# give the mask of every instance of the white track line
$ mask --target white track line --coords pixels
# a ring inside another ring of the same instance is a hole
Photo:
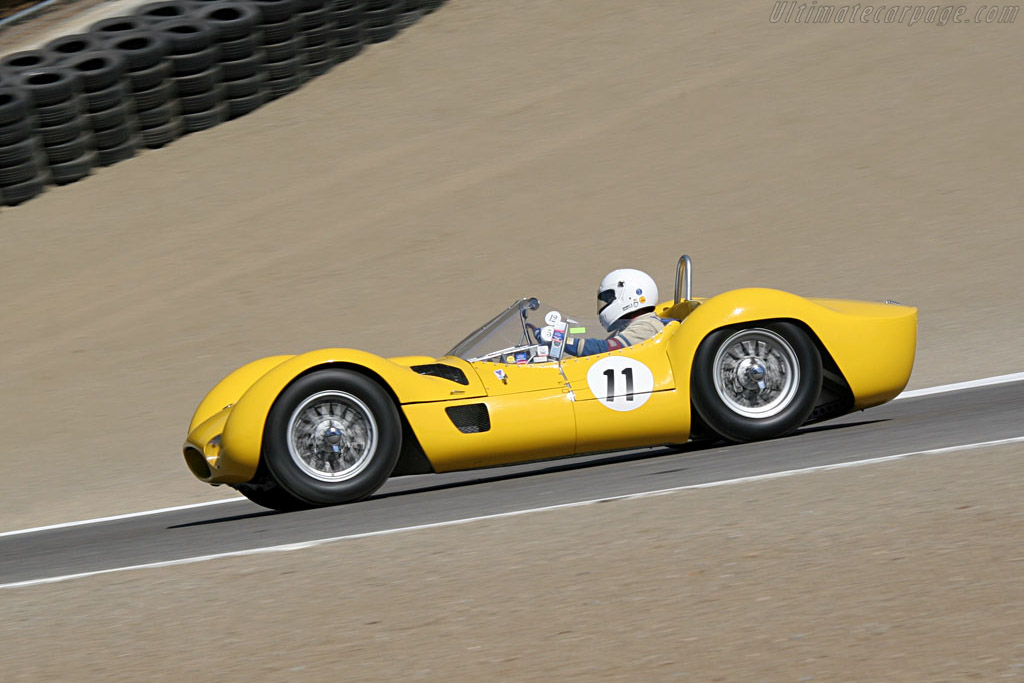
[[[682,491],[772,480],[802,474],[864,466],[889,462],[914,456],[937,455],[999,446],[1024,442],[1024,435],[1010,438],[920,451],[915,451],[874,458],[704,483],[548,506],[405,527],[394,528],[303,542],[199,556],[175,560],[135,565],[4,584],[0,584],[0,589],[24,587],[61,582],[88,577],[119,572],[193,564],[217,559],[287,552],[312,548],[347,540],[380,536],[467,524],[482,521],[512,517],[541,512],[581,507],[604,502],[639,499],[665,495]]]
[[[158,515],[164,512],[172,512],[228,503],[237,503],[246,499],[240,496],[235,498],[227,498],[217,501],[209,501],[205,503],[197,503],[156,510],[144,510],[140,512],[130,512],[109,517],[99,517],[70,522],[64,522],[0,532],[0,539],[10,536],[18,536],[24,533],[34,533],[38,531],[48,531],[52,529],[86,525],[152,515]],[[954,391],[960,391],[997,384],[1024,381],[1024,373],[1016,373],[1012,375],[1003,375],[965,382],[960,382],[922,389],[915,389],[911,391],[905,391],[892,400],[910,398]]]
[[[4,532],[0,532],[0,538],[51,530],[133,518],[189,509],[247,500],[243,497],[233,497],[231,498],[192,504],[83,520],[48,525]],[[904,392],[897,396],[894,400],[951,392],[1018,381],[1024,381],[1024,372],[1016,373]]]
[[[243,496],[231,498],[163,508],[104,517],[68,522],[4,532],[0,533],[0,538],[44,531],[126,519],[196,508],[246,500]]]
[[[958,391],[982,387],[1020,381],[1024,381],[1024,372],[1010,374],[928,388],[906,391],[897,396],[894,400],[904,399]]]

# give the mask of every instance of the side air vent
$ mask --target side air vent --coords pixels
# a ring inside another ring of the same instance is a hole
[[[418,374],[432,376],[441,378],[464,385],[469,385],[467,377],[461,369],[451,366],[439,363],[413,366],[410,368]]]
[[[480,403],[468,405],[447,407],[446,412],[459,431],[465,433],[479,433],[489,431],[491,426],[488,409],[485,404]]]

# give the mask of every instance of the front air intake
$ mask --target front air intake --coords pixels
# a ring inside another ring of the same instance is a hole
[[[489,431],[491,426],[487,405],[480,403],[467,405],[446,407],[446,412],[453,423],[462,433],[479,433]]]
[[[410,369],[419,374],[437,377],[451,381],[463,385],[468,385],[469,383],[465,374],[461,369],[451,366],[439,363],[413,366]]]

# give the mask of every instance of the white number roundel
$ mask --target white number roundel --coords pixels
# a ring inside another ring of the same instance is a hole
[[[654,379],[651,370],[641,362],[631,358],[620,356],[611,356],[600,360],[591,367],[587,374],[587,381],[590,389],[601,404],[616,411],[629,411],[639,408],[647,401],[654,386]]]

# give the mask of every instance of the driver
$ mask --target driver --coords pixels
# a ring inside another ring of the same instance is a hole
[[[658,291],[656,283],[647,273],[634,269],[616,269],[605,276],[598,289],[598,313],[601,324],[611,335],[605,339],[572,337],[566,340],[564,352],[573,356],[585,356],[608,352],[639,343],[654,336],[663,330],[666,323],[653,313],[658,300]]]

